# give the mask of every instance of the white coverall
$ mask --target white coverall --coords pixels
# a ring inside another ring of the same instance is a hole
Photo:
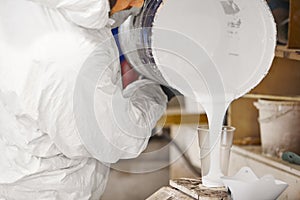
[[[109,164],[124,158],[132,158],[138,156],[146,146],[152,129],[165,110],[167,100],[160,86],[149,80],[138,80],[122,90],[117,48],[113,40],[106,40],[111,37],[108,0],[0,0],[0,199],[16,200],[43,199],[99,199],[104,190],[108,176]]]

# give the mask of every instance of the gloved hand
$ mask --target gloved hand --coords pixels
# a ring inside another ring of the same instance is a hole
[[[107,41],[91,54],[85,63],[78,77],[77,86],[75,93],[75,115],[80,136],[85,146],[92,156],[103,162],[113,163],[121,159],[125,159],[137,157],[145,148],[151,135],[152,130],[166,109],[167,98],[159,84],[147,79],[137,80],[129,84],[123,91],[120,66],[115,40],[110,41]]]

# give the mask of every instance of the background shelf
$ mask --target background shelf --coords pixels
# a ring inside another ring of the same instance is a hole
[[[285,58],[289,59],[296,60],[300,61],[300,49],[289,49],[285,46],[281,45],[277,45],[275,53],[276,57],[283,58]]]
[[[243,96],[244,98],[259,99],[278,100],[287,101],[300,101],[300,96],[285,96],[273,95],[257,94],[247,94]]]

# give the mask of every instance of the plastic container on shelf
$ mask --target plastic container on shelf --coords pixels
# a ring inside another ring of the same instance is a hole
[[[258,102],[254,102],[254,104],[259,111],[259,121],[261,137],[262,148],[265,155],[272,156],[278,156],[280,152],[289,151],[300,154],[300,125],[299,127],[300,119],[300,102],[282,101],[258,100]]]

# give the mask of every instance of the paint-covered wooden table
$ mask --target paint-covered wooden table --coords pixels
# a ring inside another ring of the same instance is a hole
[[[201,179],[180,178],[182,179],[178,179],[170,180],[170,185],[161,188],[147,199],[148,200],[196,200],[194,199],[201,200],[230,200],[231,198],[227,191],[225,187],[217,188],[208,188],[202,185],[202,183]]]

